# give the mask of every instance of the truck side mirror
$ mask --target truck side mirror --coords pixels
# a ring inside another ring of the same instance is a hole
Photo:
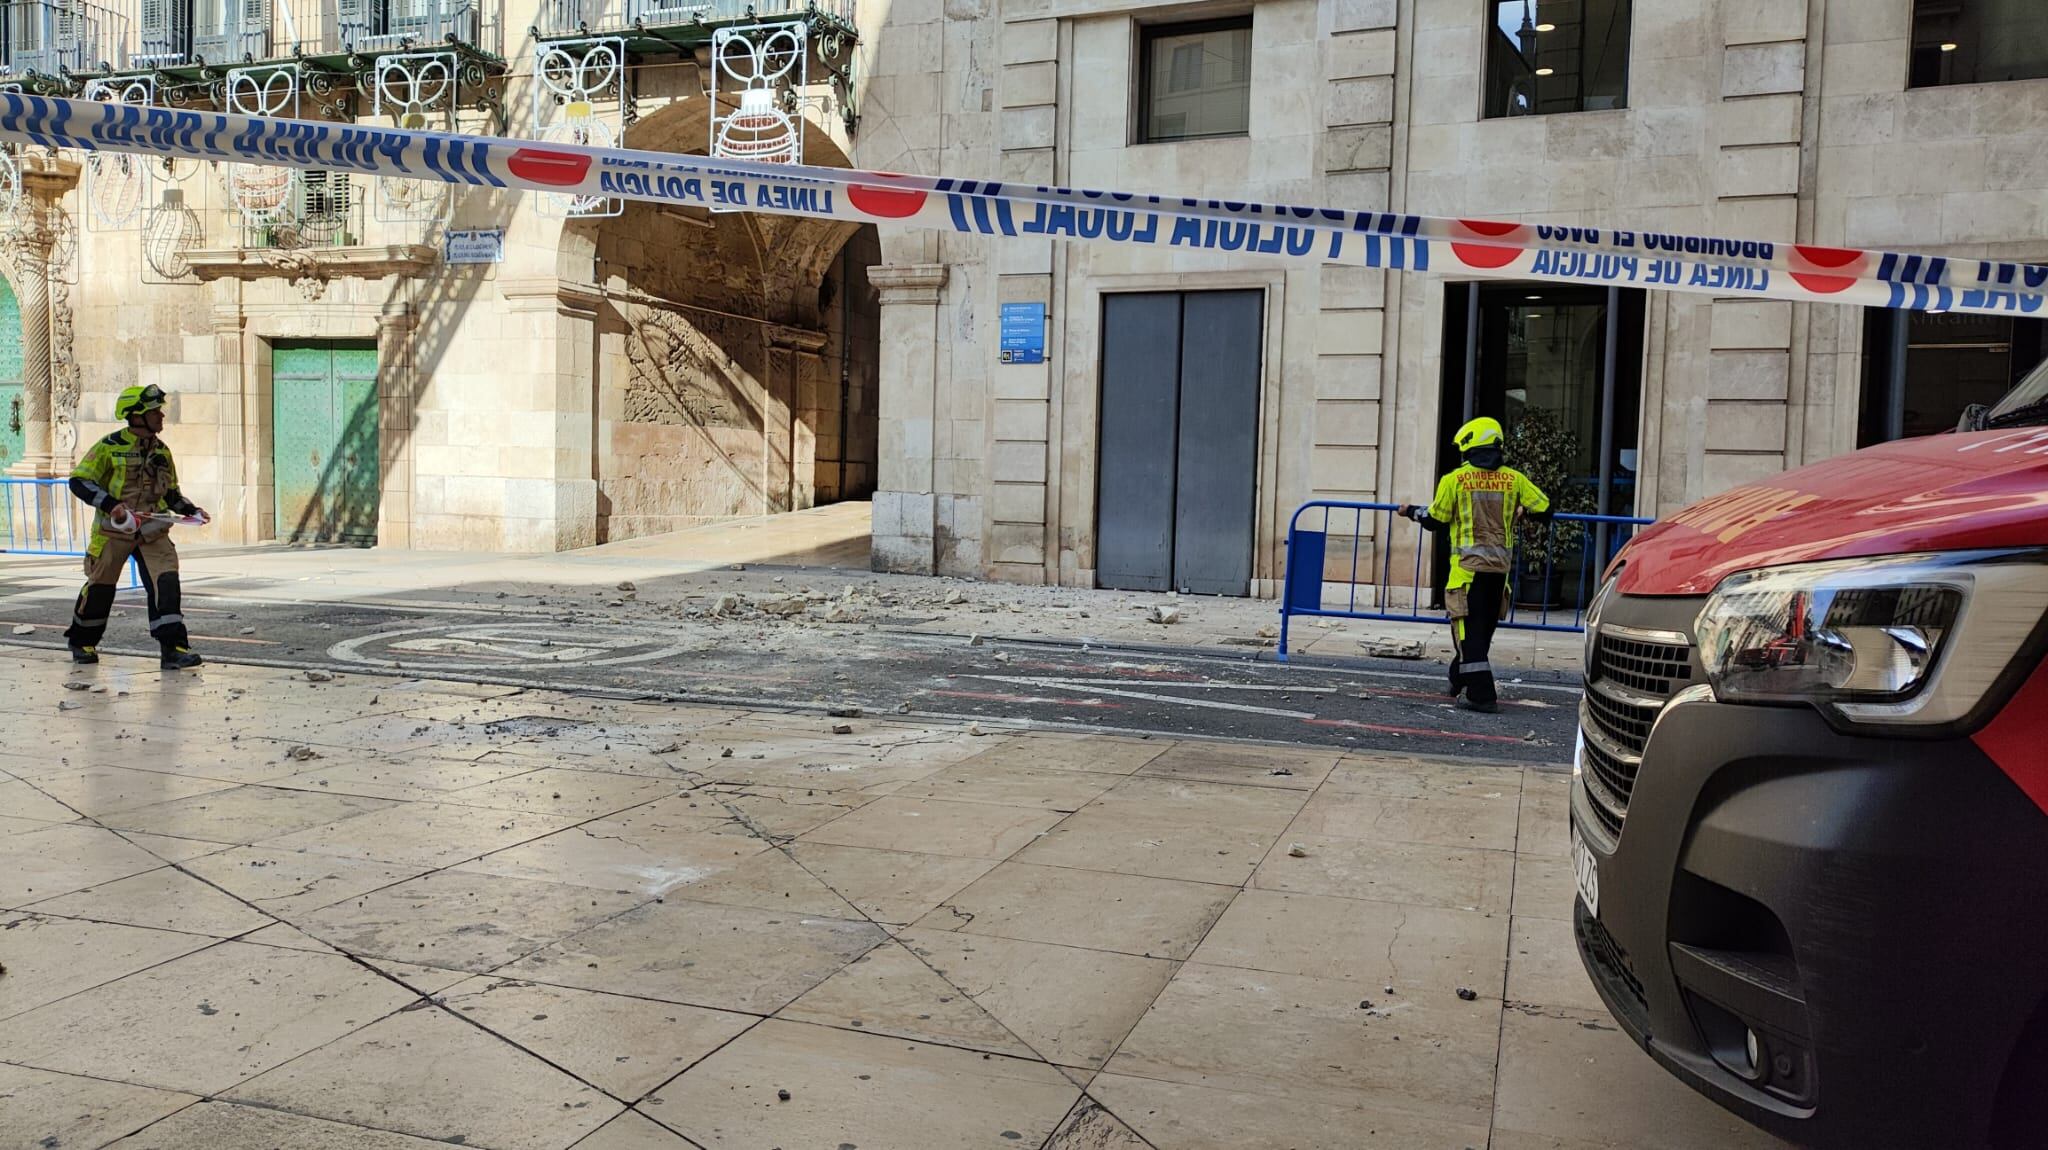
[[[1956,426],[1956,431],[1965,433],[1979,431],[1985,428],[1990,409],[1986,404],[1970,404],[1964,410]]]

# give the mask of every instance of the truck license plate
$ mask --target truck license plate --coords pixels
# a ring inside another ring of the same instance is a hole
[[[1570,829],[1570,843],[1575,880],[1579,898],[1583,901],[1589,914],[1597,918],[1599,903],[1599,884],[1596,857],[1584,841],[1575,824]]]

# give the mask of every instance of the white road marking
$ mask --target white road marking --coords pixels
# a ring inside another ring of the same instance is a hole
[[[1315,718],[1312,712],[1264,707],[1205,699],[1190,698],[1101,686],[1099,680],[1071,679],[1048,677],[968,675],[962,676],[1012,684],[1073,691],[1090,695],[1108,695],[1205,709],[1230,711],[1299,719]]]

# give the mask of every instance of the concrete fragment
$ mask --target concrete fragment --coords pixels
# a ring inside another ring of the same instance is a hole
[[[1295,843],[1289,846],[1288,854],[1290,857],[1299,858],[1307,857],[1309,853],[1308,849],[1301,843]]]
[[[1181,617],[1181,609],[1174,605],[1160,604],[1152,607],[1148,616],[1149,621],[1156,624],[1167,625],[1178,623]]]
[[[1426,645],[1420,640],[1409,640],[1374,637],[1363,640],[1369,655],[1376,657],[1410,660],[1420,660],[1426,656]]]
[[[13,627],[11,633],[16,636],[32,635],[36,629],[33,625],[27,624],[20,624]]]

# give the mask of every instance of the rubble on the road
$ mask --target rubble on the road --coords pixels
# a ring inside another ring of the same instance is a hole
[[[1427,652],[1426,644],[1419,640],[1372,637],[1362,641],[1368,654],[1374,657],[1407,660],[1420,660],[1426,658]]]

